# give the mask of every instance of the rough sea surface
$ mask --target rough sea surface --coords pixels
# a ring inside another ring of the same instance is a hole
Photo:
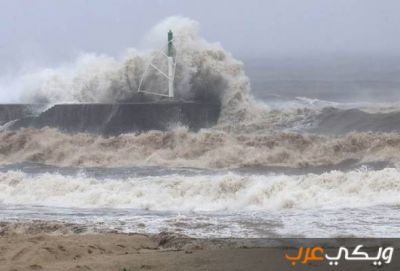
[[[400,172],[398,168],[400,155],[400,59],[392,58],[362,57],[351,59],[245,59],[243,63],[224,51],[221,45],[207,42],[198,36],[198,24],[192,20],[174,17],[168,19],[150,31],[149,37],[157,37],[172,25],[177,26],[177,43],[181,51],[177,73],[177,94],[188,99],[210,89],[222,103],[221,117],[217,126],[194,133],[179,125],[166,132],[152,131],[139,134],[126,134],[107,138],[91,134],[67,134],[51,128],[9,131],[5,122],[0,133],[0,221],[26,221],[36,220],[82,224],[92,231],[101,230],[154,233],[169,231],[196,237],[285,237],[294,236],[319,237],[342,236],[373,237],[400,237]],[[130,49],[123,59],[91,55],[84,56],[71,66],[37,72],[18,78],[22,101],[54,103],[69,102],[115,102],[129,100],[143,71],[143,66],[155,53]],[[154,84],[164,84],[153,76],[149,80]]]

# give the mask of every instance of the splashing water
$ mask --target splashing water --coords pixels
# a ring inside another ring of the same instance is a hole
[[[175,32],[175,44],[177,48],[176,87],[176,95],[182,99],[206,99],[210,102],[221,102],[222,106],[221,119],[220,123],[235,123],[249,121],[254,121],[255,116],[263,111],[254,101],[250,94],[249,80],[245,74],[242,63],[234,58],[217,43],[210,43],[201,38],[199,34],[199,24],[191,19],[180,17],[169,17],[154,27],[145,37],[144,43],[155,50],[142,51],[132,48],[127,49],[123,57],[116,58],[103,55],[89,54],[81,55],[74,63],[57,68],[42,70],[22,76],[19,86],[22,101],[32,103],[66,103],[70,102],[91,103],[109,103],[129,101],[137,92],[140,81],[149,62],[162,62],[157,51],[165,42],[165,36],[170,28]],[[163,79],[155,70],[151,70],[146,77],[147,87],[154,89],[165,89]]]

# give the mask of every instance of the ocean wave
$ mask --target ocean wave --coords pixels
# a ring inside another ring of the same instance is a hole
[[[82,54],[72,63],[53,68],[45,68],[29,71],[15,78],[13,83],[2,87],[6,89],[12,89],[14,93],[20,93],[19,102],[30,103],[114,103],[129,102],[135,99],[139,85],[146,68],[151,61],[156,63],[160,70],[165,70],[167,65],[162,55],[158,52],[162,45],[166,46],[166,34],[171,29],[174,33],[174,43],[177,48],[177,60],[175,76],[175,95],[178,100],[206,100],[210,102],[220,102],[222,106],[220,120],[225,126],[231,123],[258,119],[264,110],[258,107],[250,93],[250,83],[248,78],[245,74],[242,62],[236,59],[218,43],[208,42],[199,35],[199,23],[188,18],[174,16],[167,18],[155,26],[145,36],[146,51],[128,47],[120,58],[90,53]],[[165,79],[157,70],[149,69],[144,78],[142,88],[151,91],[166,91],[166,85]]]
[[[221,114],[216,128],[224,131],[256,133],[267,132],[271,130],[309,131],[327,133],[344,133],[352,131],[368,131],[389,132],[398,131],[399,124],[395,120],[399,116],[398,104],[389,105],[361,103],[344,103],[299,97],[291,101],[278,95],[273,95],[276,101],[268,104],[255,100],[251,92],[250,81],[245,72],[243,63],[236,59],[219,44],[209,42],[200,36],[199,23],[191,19],[182,17],[168,17],[147,32],[145,46],[150,50],[140,50],[133,48],[127,48],[125,54],[119,58],[88,53],[81,56],[73,63],[55,68],[46,68],[28,72],[14,79],[16,83],[5,87],[21,94],[21,101],[31,103],[109,103],[130,102],[137,94],[138,85],[150,60],[157,62],[162,69],[165,64],[157,56],[157,49],[165,42],[166,34],[171,28],[175,34],[174,41],[178,50],[175,86],[177,98],[183,100],[204,100],[221,103]],[[149,71],[144,81],[157,90],[165,89],[165,83],[158,71]],[[12,121],[7,111],[3,122]],[[354,107],[363,109],[358,111],[348,109]],[[336,111],[326,109],[326,107],[336,108]],[[388,111],[387,115],[381,114]]]
[[[399,157],[400,149],[400,135],[395,133],[380,134],[370,133],[352,133],[338,137],[279,132],[259,133],[232,133],[210,129],[201,130],[197,133],[193,133],[184,128],[177,128],[168,132],[154,131],[138,134],[124,134],[119,136],[107,138],[88,134],[66,134],[54,129],[46,128],[42,129],[21,129],[17,131],[0,131],[0,164],[7,164],[25,162],[32,162],[59,166],[104,167],[135,166],[156,166],[210,168],[230,168],[276,166],[299,168],[306,168],[312,166],[329,166],[337,164],[349,159],[357,160],[361,162],[386,161],[396,164],[400,161]]]
[[[385,112],[380,111],[373,113],[356,108],[343,110],[331,107],[332,108],[324,108],[320,114],[316,115],[313,122],[314,126],[309,131],[320,133],[333,135],[336,134],[344,134],[355,131],[360,132],[400,132],[400,110]]]
[[[232,173],[212,175],[185,176],[173,175],[116,179],[110,178],[101,180],[83,175],[67,176],[54,173],[31,175],[17,171],[0,172],[0,202],[4,204],[21,204],[76,208],[126,208],[165,211],[246,211],[250,210],[259,211],[286,209],[296,209],[364,207],[378,205],[396,205],[400,202],[398,196],[400,189],[400,173],[397,169],[387,168],[379,171],[357,170],[348,172],[334,171],[321,174],[292,175],[243,175]]]

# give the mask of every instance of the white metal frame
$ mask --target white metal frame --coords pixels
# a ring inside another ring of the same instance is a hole
[[[170,57],[166,54],[164,52],[164,45],[163,47],[149,62],[141,78],[138,88],[138,93],[144,93],[152,95],[167,97],[172,98],[174,97],[174,81],[175,77],[176,65],[177,53],[175,53],[175,57]],[[141,89],[143,82],[144,79],[147,74],[150,67],[154,68],[159,73],[168,80],[168,90],[168,94],[160,93],[161,92],[167,92],[166,90],[161,90],[157,91],[153,90],[145,90]],[[152,63],[152,62],[154,58],[159,56],[161,54],[167,58],[168,64],[168,75],[159,68]],[[172,42],[174,41],[173,39]]]

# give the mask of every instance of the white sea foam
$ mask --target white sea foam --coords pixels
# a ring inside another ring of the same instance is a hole
[[[163,70],[166,63],[158,53],[159,48],[166,44],[166,34],[171,28],[175,35],[174,42],[178,50],[175,86],[177,97],[185,99],[192,98],[197,95],[210,97],[203,92],[209,92],[219,98],[222,103],[221,123],[244,121],[253,121],[265,110],[258,107],[250,94],[250,88],[249,81],[244,71],[242,62],[238,61],[225,51],[219,43],[212,43],[205,40],[199,35],[199,24],[192,19],[181,17],[169,17],[152,28],[147,34],[142,43],[146,50],[141,50],[134,48],[127,48],[121,57],[115,57],[92,53],[85,53],[78,57],[74,62],[56,67],[38,68],[34,70],[25,71],[19,76],[7,84],[3,82],[2,88],[11,89],[16,93],[20,93],[22,102],[42,102],[53,103],[88,102],[92,103],[103,102],[107,103],[128,101],[137,91],[140,80],[150,60],[157,62]],[[164,78],[156,71],[151,68],[144,81],[144,88],[150,87],[150,90],[166,90]]]
[[[33,175],[16,171],[11,171],[0,173],[0,202],[4,204],[23,204],[75,208],[127,208],[151,210],[176,211],[210,211],[215,212],[228,210],[233,212],[246,211],[260,211],[288,209],[343,208],[382,205],[396,205],[400,203],[398,195],[400,191],[400,172],[396,169],[387,168],[379,171],[358,170],[347,172],[333,171],[319,175],[315,174],[297,175],[241,175],[233,173],[217,175],[184,176],[176,175],[141,177],[122,179],[99,179],[83,176],[67,176],[49,173]]]

